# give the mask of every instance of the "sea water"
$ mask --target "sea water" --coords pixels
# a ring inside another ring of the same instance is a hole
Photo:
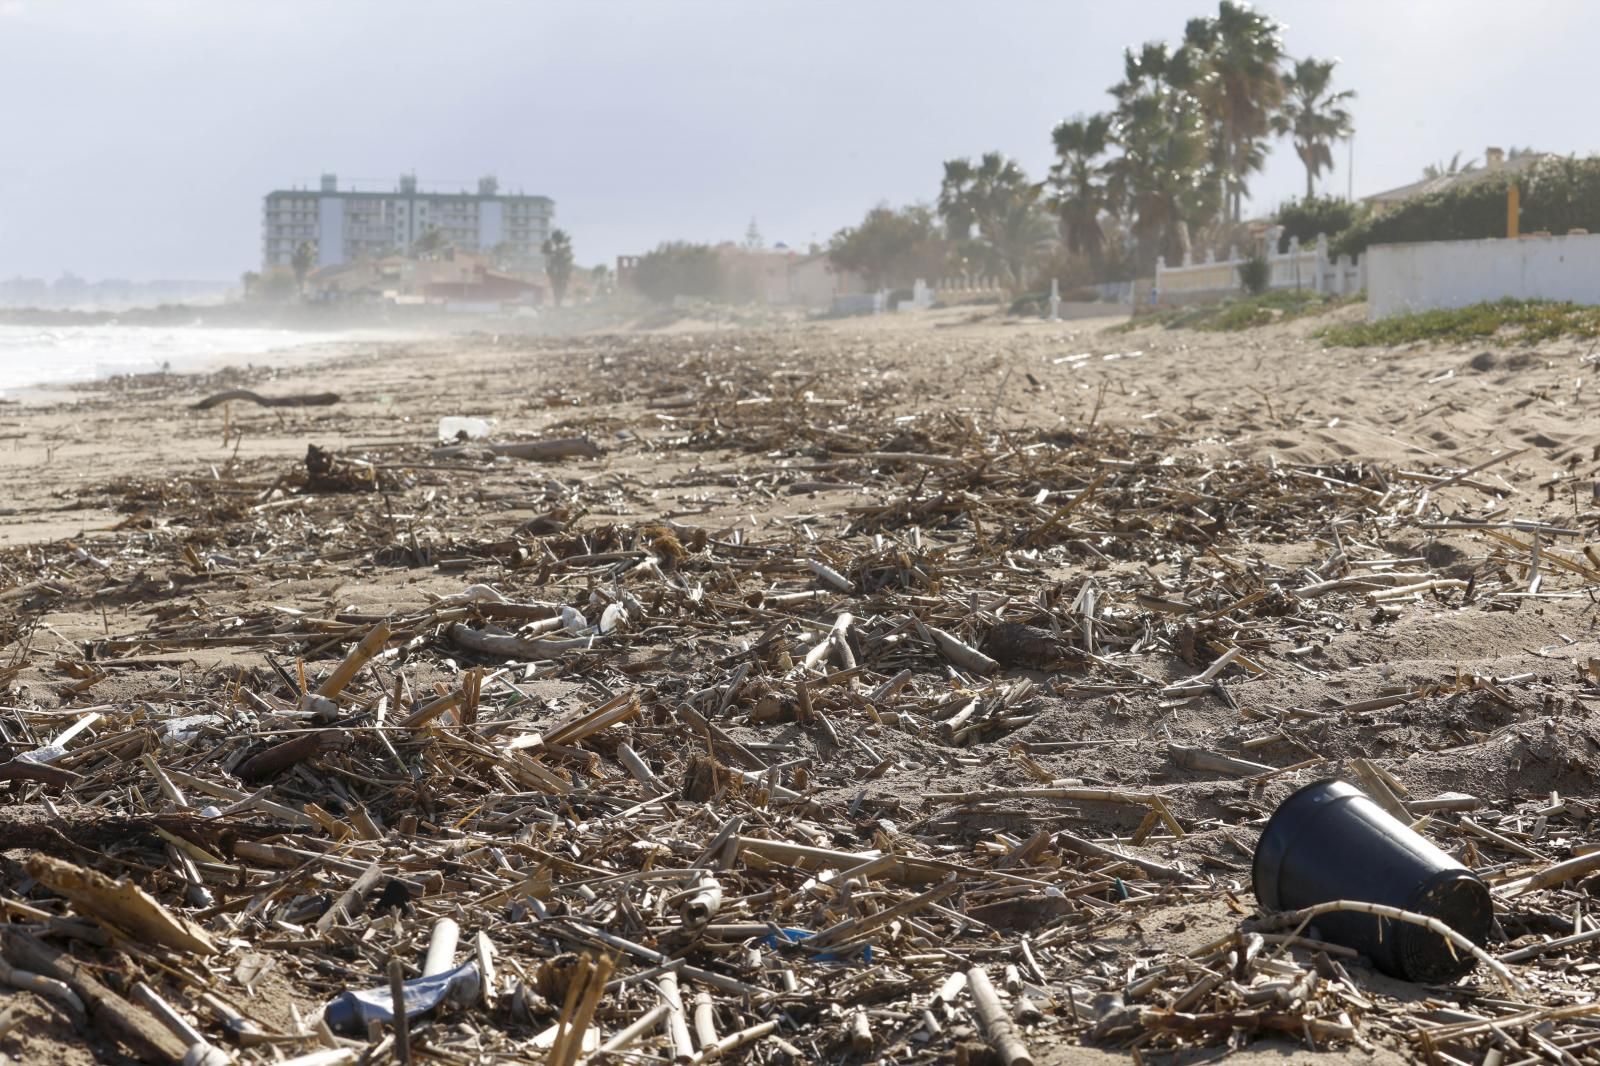
[[[72,383],[123,374],[153,373],[165,370],[177,373],[251,363],[276,365],[315,357],[317,347],[357,339],[353,334],[251,328],[138,326],[110,324],[79,326],[25,326],[0,324],[0,396],[34,386]]]

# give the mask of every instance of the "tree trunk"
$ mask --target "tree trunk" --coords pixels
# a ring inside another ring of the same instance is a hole
[[[1012,277],[1012,286],[1014,295],[1021,295],[1025,290],[1024,274],[1025,262],[1025,257],[1007,260],[1006,266]]]

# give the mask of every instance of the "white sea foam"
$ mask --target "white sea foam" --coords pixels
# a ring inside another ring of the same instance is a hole
[[[373,334],[322,333],[273,329],[106,325],[82,326],[34,326],[0,325],[0,395],[39,385],[71,383],[122,374],[160,371],[191,372],[214,367],[252,363],[276,365],[316,357],[318,348],[337,342],[375,338]]]

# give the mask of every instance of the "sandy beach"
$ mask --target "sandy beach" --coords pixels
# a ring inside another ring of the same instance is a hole
[[[1017,320],[970,308],[738,331],[682,322],[668,331],[547,338],[485,335],[351,343],[312,365],[112,378],[0,406],[0,669],[13,757],[96,714],[55,765],[71,778],[11,782],[8,818],[55,826],[66,842],[8,840],[8,881],[30,847],[134,881],[217,940],[215,955],[145,949],[276,1033],[299,1034],[332,995],[384,979],[377,962],[448,914],[495,945],[502,999],[432,1021],[425,1040],[527,1061],[564,1002],[552,959],[609,945],[618,974],[640,972],[650,959],[571,928],[598,929],[727,980],[679,979],[712,998],[723,1034],[782,1015],[772,1061],[840,1061],[869,1047],[906,1061],[952,1061],[982,1041],[968,1026],[925,1030],[941,981],[973,964],[1019,968],[1006,999],[1034,1004],[1023,1030],[1037,1062],[1180,1061],[1241,1032],[1237,1062],[1298,1060],[1304,1039],[1271,1004],[1221,1006],[1230,940],[1255,915],[1250,855],[1266,815],[1299,785],[1334,775],[1376,775],[1402,808],[1460,792],[1470,813],[1415,814],[1427,835],[1497,887],[1586,853],[1600,772],[1595,589],[1596,364],[1586,341],[1513,348],[1326,349],[1304,321],[1236,333],[1114,328],[1116,319]],[[1309,1002],[1328,1060],[1424,1061],[1418,1032],[1502,1009],[1487,967],[1448,987],[1407,986],[1336,952]],[[114,1039],[29,999],[0,1046],[20,1061],[109,1061]],[[1594,868],[1525,896],[1506,896],[1495,955],[1586,929],[1569,920]],[[706,847],[721,873],[719,932],[685,930],[648,871],[683,869]],[[761,946],[767,923],[820,931],[850,918],[875,954],[870,967]],[[1546,1007],[1592,1000],[1593,941],[1530,973],[1516,1001]],[[475,441],[438,453],[440,417],[492,418],[494,442],[587,439],[550,462],[490,455]],[[320,921],[368,863],[417,890],[408,919],[364,903]],[[312,721],[306,694],[381,625],[375,653]],[[189,816],[153,837],[155,801],[176,781],[192,803],[231,808],[215,827]],[[329,407],[191,406],[232,387],[272,396],[337,392]],[[656,1002],[635,984],[605,1000],[596,1030],[615,1033]],[[286,757],[278,747],[314,725],[321,744]],[[868,862],[846,889],[827,874]]]

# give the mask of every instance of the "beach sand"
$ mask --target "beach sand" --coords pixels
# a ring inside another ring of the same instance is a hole
[[[639,529],[703,530],[715,555],[803,557],[809,537],[854,566],[874,553],[868,519],[905,554],[910,525],[879,513],[919,497],[915,476],[876,477],[841,461],[853,451],[921,454],[966,432],[1000,470],[1120,439],[1130,451],[1086,457],[1107,475],[1099,491],[1132,502],[1142,490],[1118,471],[1139,469],[1160,486],[1162,454],[1186,473],[1166,505],[1187,524],[1167,526],[1136,506],[1119,526],[1111,496],[1079,536],[982,549],[949,583],[971,590],[973,617],[1015,617],[1094,576],[1115,630],[1147,608],[1135,590],[1170,602],[1212,596],[1185,624],[1203,647],[1210,619],[1236,617],[1220,592],[1259,570],[1286,589],[1386,569],[1458,581],[1456,586],[1375,606],[1360,584],[1231,627],[1259,672],[1231,674],[1228,694],[1175,699],[1158,691],[1199,669],[1150,645],[1115,667],[1005,671],[1038,684],[1044,699],[1027,725],[938,753],[859,708],[903,661],[926,694],[951,683],[913,655],[845,681],[857,708],[830,712],[889,766],[854,749],[826,754],[811,733],[739,720],[736,736],[815,758],[809,786],[835,819],[873,840],[871,819],[838,820],[864,797],[904,832],[971,863],[1043,827],[1126,841],[1140,819],[1103,806],[1018,800],[983,818],[917,803],[918,792],[1007,791],[1040,783],[1016,761],[1016,743],[1087,742],[1033,757],[1049,778],[1162,793],[1189,835],[1148,841],[1141,854],[1212,876],[1220,891],[1095,927],[1107,953],[1055,950],[1047,967],[1055,995],[1109,959],[1160,959],[1228,934],[1240,919],[1220,890],[1251,908],[1248,851],[1262,814],[1293,787],[1370,757],[1417,799],[1460,790],[1503,813],[1596,793],[1600,747],[1586,665],[1600,653],[1582,546],[1594,537],[1600,421],[1593,417],[1596,365],[1577,341],[1518,348],[1324,349],[1308,320],[1241,333],[1112,329],[1112,318],[1050,323],[958,309],[752,330],[698,328],[557,338],[457,337],[353,345],[315,366],[111,379],[0,407],[0,602],[12,617],[0,655],[12,709],[192,712],[236,683],[276,685],[266,652],[324,674],[343,652],[337,642],[251,641],[274,611],[290,634],[306,619],[413,615],[470,584],[489,583],[513,598],[573,598],[555,561],[582,534],[597,557],[629,550]],[[825,628],[847,606],[874,635],[856,654],[879,655],[883,604],[859,594],[726,631],[678,602],[682,583],[633,577],[651,624],[597,686],[592,663],[544,671],[528,690],[553,707],[595,706],[621,682],[649,693],[717,683],[771,621],[802,614]],[[439,418],[453,414],[493,418],[496,439],[590,436],[605,455],[543,463],[429,455]],[[303,496],[295,489],[309,445],[384,468],[385,491]],[[290,1005],[311,1014],[332,984],[281,951],[276,977],[254,1002],[266,1023],[287,1028]],[[29,1023],[0,1039],[0,1051],[81,1061],[84,1044],[29,999]],[[1545,565],[1534,584],[1528,554],[1462,524],[1515,520],[1581,533],[1541,537],[1574,566]],[[985,514],[988,475],[979,471],[964,488],[971,500],[921,524],[949,550],[996,534],[959,518]],[[1169,743],[1295,769],[1257,782],[1174,766]],[[238,386],[273,395],[333,391],[343,398],[328,408],[190,407],[205,395]],[[1069,1025],[1048,1022],[1031,1036],[1040,1062],[1125,1061],[1126,1051],[1080,1049]],[[1227,496],[1248,475],[1309,502],[1260,520]],[[473,658],[423,643],[411,661],[419,692]],[[1518,837],[1552,860],[1564,857],[1594,809],[1578,805],[1554,837]],[[1372,1028],[1378,1060],[1343,1045],[1360,1062],[1414,1058],[1404,1038]],[[715,568],[690,575],[713,601],[749,591]],[[1405,988],[1357,967],[1365,992],[1399,1011]],[[1398,691],[1411,696],[1376,715],[1329,710]],[[1237,1060],[1280,1061],[1296,1052],[1269,1040]],[[1527,863],[1478,840],[1479,866]],[[854,410],[907,436],[866,438]],[[102,666],[90,685],[70,668],[88,649]],[[1140,541],[1201,529],[1163,554]],[[1084,488],[1061,483],[1041,517]],[[13,786],[12,802],[39,803],[38,786]],[[608,755],[599,779],[632,785]],[[227,513],[225,529],[195,525],[198,515]],[[1465,838],[1446,828],[1436,839],[1459,853]],[[221,771],[189,752],[190,773]],[[280,792],[298,805],[307,777]],[[99,787],[121,787],[89,759]],[[769,427],[807,426],[803,440]],[[778,570],[784,589],[810,586]],[[1485,589],[1540,592],[1518,600]],[[663,753],[674,783],[685,767]]]

